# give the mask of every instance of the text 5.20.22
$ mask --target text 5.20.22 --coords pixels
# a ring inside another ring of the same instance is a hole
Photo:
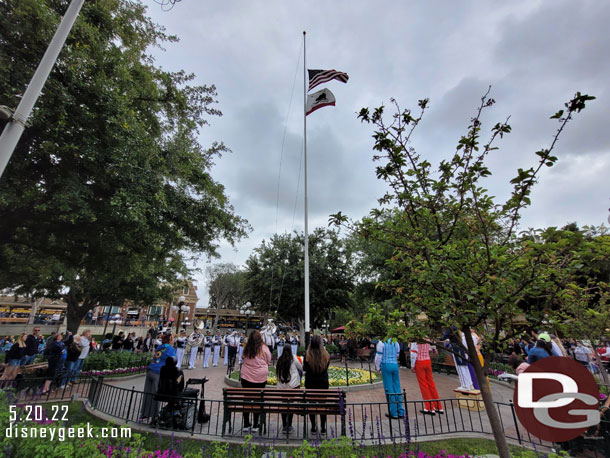
[[[66,421],[69,408],[67,405],[51,405],[52,416],[49,418],[47,413],[42,405],[26,405],[22,407],[18,407],[13,405],[9,407],[10,415],[10,421],[12,422],[16,421],[20,416],[22,421],[35,421],[37,422],[49,420],[54,421]]]

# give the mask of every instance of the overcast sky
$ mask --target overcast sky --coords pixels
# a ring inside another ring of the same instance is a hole
[[[197,74],[197,84],[216,84],[222,118],[212,118],[199,137],[204,147],[221,140],[233,151],[217,161],[212,177],[224,185],[237,213],[248,220],[254,231],[234,249],[223,244],[220,261],[242,265],[255,247],[273,234],[303,230],[303,31],[307,31],[307,68],[336,69],[349,74],[348,84],[334,81],[321,86],[333,90],[337,106],[323,108],[308,116],[309,227],[326,226],[329,214],[340,211],[355,219],[366,215],[385,191],[384,184],[376,180],[372,155],[372,128],[357,121],[356,113],[363,107],[388,106],[393,96],[403,107],[416,108],[417,99],[430,98],[430,108],[412,144],[433,164],[451,155],[488,85],[497,104],[485,114],[484,130],[510,115],[513,131],[488,161],[494,176],[486,183],[492,194],[504,199],[511,189],[508,183],[519,167],[526,168],[534,164],[536,150],[548,146],[558,124],[548,118],[578,91],[598,97],[568,127],[557,147],[558,165],[544,171],[532,195],[533,206],[524,212],[522,227],[560,226],[575,220],[579,224],[600,225],[608,219],[610,171],[610,138],[607,115],[610,92],[610,2],[593,0],[501,1],[381,1],[345,0],[328,2],[183,0],[166,12],[149,0],[149,15],[181,41],[154,53],[158,64],[167,70],[183,70]],[[207,287],[202,273],[198,278],[200,306],[207,306]],[[202,259],[198,266],[204,271],[208,259]]]

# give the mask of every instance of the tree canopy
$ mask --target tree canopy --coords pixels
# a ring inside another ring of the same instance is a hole
[[[296,325],[302,330],[304,325],[304,235],[295,233],[293,234],[275,235],[268,241],[263,241],[246,262],[247,287],[249,292],[249,299],[258,311],[275,316],[282,321]],[[341,239],[336,231],[318,228],[309,236],[310,264],[310,312],[312,328],[321,326],[325,320],[330,320],[332,310],[351,307],[350,295],[354,286],[352,262],[352,252],[345,240]]]
[[[595,97],[578,94],[551,118],[559,120],[559,127],[549,146],[536,152],[537,161],[534,166],[519,170],[512,182],[512,192],[505,203],[497,203],[484,187],[484,180],[492,174],[486,164],[487,156],[497,150],[496,143],[512,130],[507,121],[494,124],[487,140],[481,140],[482,113],[496,102],[487,93],[483,96],[466,134],[459,141],[452,157],[441,161],[436,170],[409,142],[429,105],[428,99],[420,100],[418,115],[394,102],[396,112],[388,117],[383,106],[372,110],[363,108],[358,116],[362,121],[374,126],[374,161],[380,163],[376,169],[377,176],[388,184],[389,190],[379,201],[380,207],[372,210],[369,216],[354,225],[341,213],[331,216],[331,223],[348,225],[363,236],[389,246],[393,253],[386,263],[394,271],[394,278],[382,282],[399,299],[406,321],[413,321],[423,311],[431,328],[454,325],[464,333],[500,454],[504,457],[509,456],[506,442],[492,397],[476,353],[470,330],[491,325],[494,340],[500,336],[500,331],[513,330],[513,317],[520,315],[522,300],[552,279],[558,269],[565,268],[564,256],[547,256],[552,244],[540,244],[517,234],[520,212],[530,204],[531,191],[543,168],[553,166],[557,160],[553,153],[560,135],[573,116],[585,108],[585,103]]]
[[[169,72],[156,66],[149,49],[177,40],[145,16],[145,6],[134,0],[102,0],[85,4],[45,86],[32,117],[0,183],[0,287],[37,295],[62,296],[68,301],[68,323],[71,330],[93,305],[123,298],[149,303],[174,289],[162,287],[187,274],[186,255],[214,255],[220,238],[232,243],[246,234],[248,224],[234,213],[221,185],[209,173],[214,159],[227,149],[219,142],[206,149],[196,139],[209,116],[218,116],[215,87],[193,85],[194,76],[183,71]],[[9,0],[0,4],[0,102],[15,106],[69,3],[62,0]]]

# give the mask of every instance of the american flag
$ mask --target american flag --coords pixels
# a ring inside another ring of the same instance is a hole
[[[323,83],[336,79],[344,83],[347,83],[349,76],[345,73],[334,70],[314,70],[308,69],[309,77],[309,87],[308,91]]]

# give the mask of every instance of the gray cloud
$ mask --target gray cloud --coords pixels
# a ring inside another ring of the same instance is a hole
[[[452,153],[489,84],[498,103],[484,115],[485,129],[510,115],[513,132],[498,144],[502,148],[490,156],[489,164],[494,174],[485,184],[499,200],[507,197],[517,168],[534,164],[536,150],[549,144],[558,124],[548,118],[578,90],[599,97],[570,124],[557,146],[558,166],[544,171],[533,195],[533,206],[523,214],[523,226],[560,226],[571,220],[583,224],[601,224],[607,217],[610,138],[605,127],[610,86],[608,79],[610,42],[606,28],[610,20],[610,3],[588,0],[582,2],[527,0],[508,2],[405,2],[394,0],[373,3],[363,0],[348,2],[235,2],[230,5],[218,0],[206,2],[180,2],[167,14],[155,6],[148,8],[153,19],[181,38],[181,44],[168,45],[166,53],[155,52],[158,62],[168,69],[195,72],[199,83],[216,83],[223,117],[211,120],[211,126],[201,132],[202,145],[221,139],[234,151],[219,160],[213,170],[214,178],[224,184],[238,214],[248,219],[255,231],[234,250],[224,246],[221,251],[224,262],[243,263],[254,247],[274,233],[303,229],[303,175],[297,192],[302,148],[302,58],[299,54],[303,30],[307,30],[307,63],[309,68],[335,68],[351,75],[348,84],[332,82],[327,85],[337,97],[337,107],[320,110],[308,117],[310,227],[327,224],[328,214],[341,210],[356,219],[368,213],[386,188],[376,180],[372,160],[372,128],[357,121],[356,114],[362,107],[386,104],[390,113],[389,99],[394,96],[403,107],[416,107],[417,100],[429,96],[432,105],[412,143],[432,164]],[[285,123],[286,133],[280,183],[280,198],[277,204],[278,173]],[[206,284],[200,281],[200,296]]]

